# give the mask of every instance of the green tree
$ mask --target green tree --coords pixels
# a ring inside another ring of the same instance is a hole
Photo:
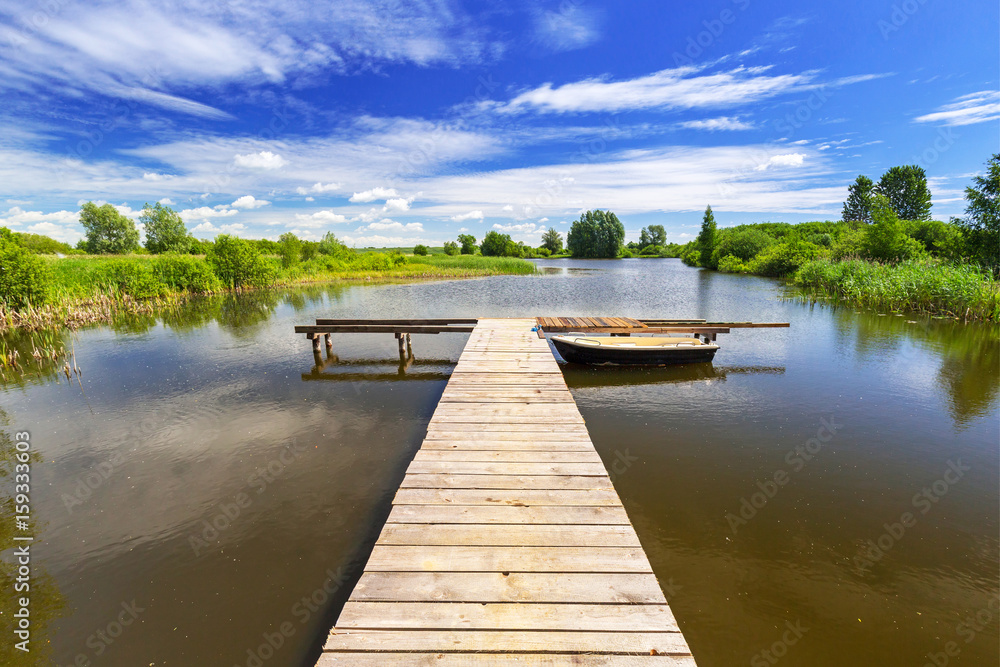
[[[658,246],[666,246],[667,236],[666,231],[662,225],[650,225],[648,228],[648,232],[650,239],[651,245]]]
[[[302,247],[300,239],[292,232],[286,232],[279,237],[278,246],[278,253],[281,258],[282,266],[286,268],[299,263],[301,255]]]
[[[624,227],[615,214],[610,211],[592,210],[584,213],[579,220],[574,222],[567,237],[567,246],[570,252],[574,257],[597,258],[616,258],[620,254],[625,233]]]
[[[966,210],[967,217],[959,223],[965,228],[972,253],[972,258],[983,266],[992,269],[995,274],[1000,272],[1000,153],[993,155],[987,163],[986,175],[974,177],[973,184],[965,189],[967,205]]]
[[[455,256],[460,254],[460,250],[457,243],[453,241],[446,241],[443,245],[443,249],[445,254],[449,256]]]
[[[847,199],[843,205],[842,218],[844,222],[859,221],[866,223],[871,223],[871,198],[875,187],[871,179],[863,175],[859,175],[854,183],[849,186]]]
[[[470,255],[475,254],[477,246],[477,240],[474,235],[462,234],[458,234],[458,242],[461,246],[461,254],[466,255]]]
[[[711,258],[716,244],[717,228],[716,222],[710,205],[706,208],[703,218],[701,230],[695,244],[700,253],[701,263],[706,265],[711,262]]]
[[[865,255],[870,259],[889,262],[897,262],[924,254],[921,243],[907,235],[899,218],[888,198],[880,194],[875,194],[872,199],[872,224],[866,228],[862,244]]]
[[[649,246],[653,245],[652,238],[648,231],[649,230],[645,227],[641,229],[638,245],[638,247],[640,250]]]
[[[486,234],[480,247],[482,255],[487,256],[504,256],[508,249],[508,244],[514,245],[509,235],[500,233],[496,231],[491,231]]]
[[[340,258],[352,254],[352,251],[348,248],[331,232],[326,232],[319,243],[318,249],[320,254],[336,258]]]
[[[110,203],[99,207],[92,202],[87,202],[81,207],[80,222],[86,233],[86,251],[95,254],[126,254],[136,251],[139,247],[139,232],[132,220],[121,214]]]
[[[542,236],[541,241],[542,241],[541,246],[547,249],[552,254],[557,254],[563,251],[563,240],[560,233],[551,226]]]
[[[144,226],[146,239],[144,245],[150,253],[157,254],[168,252],[174,252],[183,253],[187,252],[190,242],[184,222],[174,210],[157,202],[155,205],[145,204],[139,219]]]
[[[229,235],[218,235],[206,259],[211,263],[215,273],[225,286],[235,289],[250,287],[267,287],[273,284],[276,277],[275,267],[262,255],[258,246],[250,241]]]
[[[905,220],[924,220],[930,218],[931,202],[931,194],[927,185],[925,171],[917,165],[891,167],[881,178],[874,191],[885,197],[898,218]]]
[[[44,304],[48,300],[51,281],[51,277],[48,265],[40,258],[18,244],[9,229],[0,226],[0,300],[7,308],[20,309],[30,305],[37,306]]]
[[[413,254],[419,256],[427,256],[429,251],[428,246],[421,244],[416,244],[413,249]]]

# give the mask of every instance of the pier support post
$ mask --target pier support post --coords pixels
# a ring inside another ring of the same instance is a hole
[[[326,349],[331,350],[333,346],[332,341],[331,334],[327,333],[328,334],[324,334],[325,343]]]
[[[312,346],[313,352],[318,353],[321,351],[320,344],[320,338],[318,334],[307,334],[307,338],[309,338],[312,342]]]

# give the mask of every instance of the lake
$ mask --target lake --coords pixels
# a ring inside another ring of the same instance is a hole
[[[999,652],[1000,338],[997,326],[874,312],[795,298],[780,281],[690,269],[676,260],[573,261],[538,261],[539,276],[372,286],[329,286],[201,299],[156,317],[138,317],[72,334],[47,334],[73,349],[82,375],[66,378],[59,363],[33,365],[33,374],[2,386],[6,435],[27,430],[39,459],[33,465],[35,656],[45,643],[57,665],[310,665],[360,573],[467,335],[413,336],[413,359],[402,364],[390,334],[335,334],[333,356],[316,366],[308,341],[291,330],[318,317],[618,316],[791,322],[789,329],[733,330],[712,363],[645,371],[564,366],[565,377],[691,648],[701,666],[881,664],[996,665]],[[8,335],[6,346],[30,347],[26,335]]]

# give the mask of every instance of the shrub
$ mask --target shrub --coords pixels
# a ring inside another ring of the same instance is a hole
[[[427,256],[429,252],[428,246],[421,244],[417,244],[413,249],[413,254],[419,256]]]
[[[754,258],[747,265],[749,272],[759,275],[778,277],[789,275],[793,273],[806,263],[819,257],[820,247],[810,242],[792,239],[769,247]]]
[[[194,293],[209,293],[221,290],[222,284],[213,271],[211,266],[206,260],[186,255],[168,253],[158,256],[153,263],[153,273],[160,282],[176,291],[188,291]]]
[[[656,245],[649,245],[643,248],[642,248],[639,254],[642,256],[659,256],[663,254],[664,250],[662,246]]]
[[[273,284],[276,277],[275,267],[262,256],[260,250],[251,242],[228,235],[220,235],[215,240],[214,244],[207,257],[215,273],[225,286],[235,289],[247,287],[267,287]]]
[[[886,197],[875,195],[871,201],[873,223],[866,228],[863,244],[863,251],[866,258],[880,261],[895,262],[916,258],[927,253],[921,243],[904,232],[902,224]]]
[[[732,273],[749,273],[749,267],[740,259],[732,255],[727,255],[719,260],[717,268],[719,272]]]
[[[290,232],[286,232],[279,237],[278,246],[278,253],[281,259],[281,264],[285,269],[296,264],[300,261],[302,246],[301,242],[295,234]]]
[[[300,254],[301,260],[307,262],[315,258],[319,252],[319,242],[311,241],[302,241],[301,253]]]
[[[122,258],[100,262],[96,267],[91,279],[95,286],[115,296],[130,296],[140,300],[160,296],[167,292],[166,285],[158,280],[149,261],[135,258]]]
[[[36,306],[44,304],[50,297],[49,287],[51,283],[50,271],[44,261],[15,243],[10,232],[5,228],[0,228],[0,299],[8,308],[19,309],[32,305]]]
[[[760,229],[754,228],[732,230],[719,234],[711,258],[711,266],[715,266],[721,258],[731,255],[745,262],[751,259],[766,248],[775,243],[774,237]]]
[[[460,254],[460,250],[458,244],[453,241],[446,241],[443,246],[444,252],[447,256],[455,256]]]
[[[683,253],[681,256],[682,261],[688,266],[697,267],[701,266],[701,259],[702,251],[697,247],[692,247]]]
[[[485,236],[481,245],[481,251],[484,256],[504,256],[509,244],[513,244],[509,235],[503,234],[496,231],[490,231]]]
[[[549,248],[545,247],[541,247],[536,250],[537,255],[544,258],[551,257],[552,253]]]

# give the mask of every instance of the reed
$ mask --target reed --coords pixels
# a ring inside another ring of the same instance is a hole
[[[908,261],[895,264],[885,264],[856,259],[834,262],[825,259],[811,261],[802,266],[794,277],[795,283],[804,289],[839,298],[857,305],[885,311],[913,311],[965,320],[1000,322],[1000,285],[988,274],[973,266],[927,261]]]

